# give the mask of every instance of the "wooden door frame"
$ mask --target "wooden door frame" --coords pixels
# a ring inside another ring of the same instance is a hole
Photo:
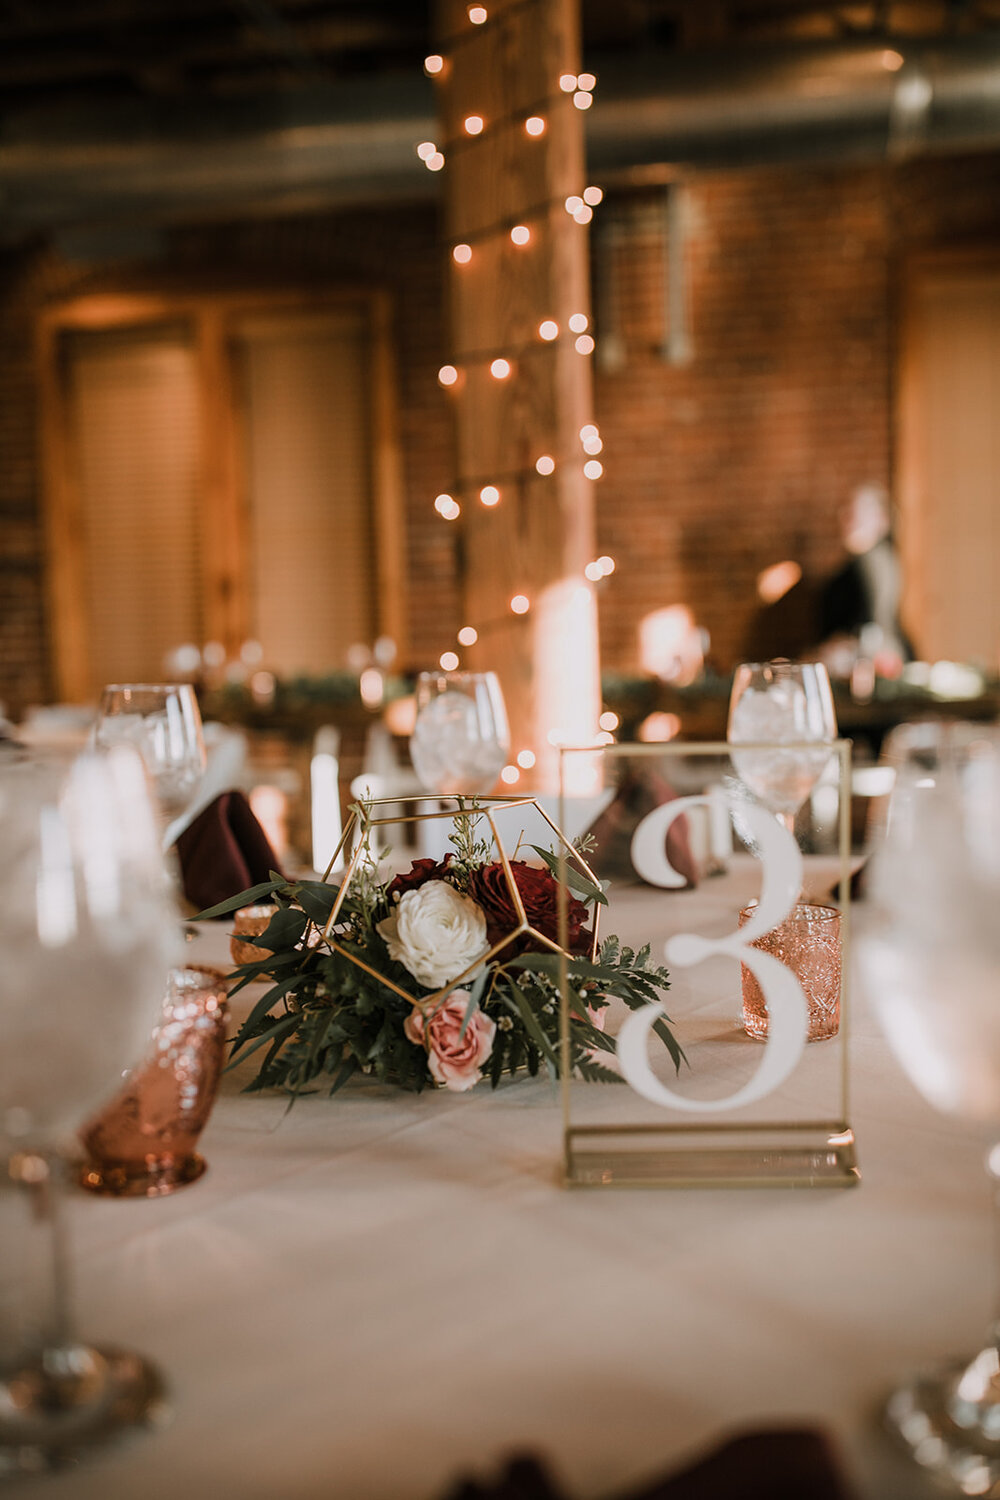
[[[304,316],[362,306],[366,309],[370,343],[369,401],[372,420],[370,463],[376,619],[379,634],[393,638],[401,659],[407,659],[406,538],[391,300],[387,292],[369,288],[326,288],[314,290],[245,290],[220,293],[145,292],[132,294],[91,293],[50,307],[39,316],[36,338],[40,471],[52,672],[58,696],[65,701],[86,701],[91,695],[84,572],[83,502],[70,428],[68,390],[62,359],[62,340],[69,331],[104,331],[183,322],[191,325],[198,371],[201,441],[202,592],[205,640],[219,640],[233,656],[250,633],[249,496],[234,383],[233,336],[239,317],[278,312]]]

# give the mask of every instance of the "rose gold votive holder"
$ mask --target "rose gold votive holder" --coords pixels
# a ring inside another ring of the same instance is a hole
[[[214,1102],[224,1062],[227,1009],[227,982],[223,973],[217,969],[188,967],[170,970],[161,1018],[154,1030],[150,1050],[129,1076],[119,1095],[79,1133],[87,1156],[80,1174],[81,1185],[92,1192],[118,1197],[166,1195],[202,1176],[207,1165],[195,1149]]]
[[[839,1029],[841,980],[841,926],[839,909],[799,902],[776,928],[751,942],[751,946],[778,959],[795,974],[806,997],[809,1019],[807,1042],[835,1037]],[[743,1025],[749,1036],[765,1040],[768,1030],[768,1015],[765,999],[757,979],[746,966],[741,965]],[[740,911],[739,926],[745,926],[756,908],[754,903]]]
[[[255,962],[267,956],[269,951],[254,944],[240,940],[250,937],[256,937],[265,931],[278,909],[274,904],[261,904],[240,908],[234,915],[230,946],[230,951],[233,963],[239,965]]]

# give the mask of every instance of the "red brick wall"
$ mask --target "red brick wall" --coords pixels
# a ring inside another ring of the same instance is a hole
[[[686,186],[688,310],[694,357],[682,367],[663,361],[663,248],[647,203],[611,194],[599,214],[615,231],[613,257],[597,239],[601,321],[624,340],[625,361],[618,369],[596,370],[596,412],[606,447],[598,497],[599,549],[616,557],[616,573],[600,585],[604,663],[611,668],[635,666],[637,623],[650,609],[687,602],[712,636],[712,659],[723,668],[742,655],[755,606],[754,579],[763,566],[791,555],[818,578],[838,560],[836,507],[858,482],[892,479],[892,396],[899,268],[910,250],[933,244],[1000,239],[1000,153],[887,168],[774,169],[691,176]],[[411,666],[428,664],[452,644],[458,624],[457,530],[433,514],[433,498],[451,477],[449,412],[434,375],[447,351],[441,259],[432,211],[402,205],[395,210],[174,230],[158,262],[89,268],[63,262],[52,250],[34,249],[0,260],[0,695],[15,711],[49,696],[35,427],[31,329],[40,304],[84,291],[217,281],[217,285],[378,284],[394,293],[410,584]]]

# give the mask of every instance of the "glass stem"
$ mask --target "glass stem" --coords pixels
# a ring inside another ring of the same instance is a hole
[[[794,813],[782,812],[776,814],[778,820],[794,839],[795,833],[795,825],[796,819]]]
[[[48,1228],[48,1305],[40,1329],[44,1349],[60,1350],[74,1343],[70,1305],[69,1257],[61,1179],[63,1164],[57,1156],[32,1151],[20,1154],[11,1160],[11,1175],[24,1189],[28,1196],[34,1218]]]

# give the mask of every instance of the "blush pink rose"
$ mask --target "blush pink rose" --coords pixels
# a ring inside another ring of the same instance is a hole
[[[427,1017],[419,1008],[414,1008],[404,1023],[404,1031],[410,1042],[427,1047],[429,1069],[436,1082],[453,1091],[467,1091],[479,1081],[482,1066],[490,1056],[496,1029],[495,1022],[481,1011],[477,1011],[470,1020],[463,1038],[460,1034],[470,997],[468,991],[459,989],[452,992],[444,1002]]]

